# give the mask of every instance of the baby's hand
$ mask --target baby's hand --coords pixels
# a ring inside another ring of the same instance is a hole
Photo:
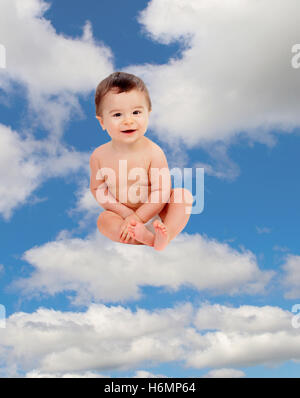
[[[128,226],[133,219],[139,222],[142,222],[142,220],[134,213],[126,217],[121,225],[120,242],[127,243],[129,242],[130,236],[128,232]]]

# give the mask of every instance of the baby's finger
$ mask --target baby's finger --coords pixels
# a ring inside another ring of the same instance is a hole
[[[122,240],[124,240],[127,234],[127,230],[126,226],[122,232],[121,231],[120,238]]]
[[[125,239],[125,242],[128,242],[129,241],[131,237],[128,231],[127,234],[127,235]]]

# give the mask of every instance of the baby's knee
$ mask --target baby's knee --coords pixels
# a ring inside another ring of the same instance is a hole
[[[105,226],[107,222],[108,217],[115,213],[112,212],[107,210],[101,212],[97,220],[97,226],[99,230],[105,228]]]
[[[174,203],[182,203],[186,205],[190,205],[191,206],[194,200],[193,197],[192,193],[187,189],[185,188],[174,188],[172,194],[173,192],[173,199]]]
[[[183,199],[185,204],[188,205],[192,205],[194,200],[192,193],[187,189],[184,188],[182,189],[183,193]]]
[[[104,218],[103,215],[104,212],[100,213],[100,214],[97,220],[97,226],[100,231],[101,226],[102,228],[103,218]]]

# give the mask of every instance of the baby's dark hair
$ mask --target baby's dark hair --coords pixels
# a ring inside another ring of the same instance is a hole
[[[107,77],[98,84],[95,95],[95,100],[96,116],[102,116],[101,103],[104,97],[111,89],[116,88],[118,89],[118,93],[125,92],[129,91],[133,89],[137,89],[145,93],[146,99],[148,103],[149,111],[151,111],[152,107],[150,96],[146,86],[142,79],[132,74],[124,72],[114,72]]]

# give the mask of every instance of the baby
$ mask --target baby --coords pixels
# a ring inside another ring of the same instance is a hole
[[[166,157],[162,149],[155,143],[145,136],[151,110],[151,102],[147,88],[141,79],[131,74],[123,72],[115,72],[110,75],[97,86],[95,97],[96,117],[99,121],[102,129],[106,130],[111,140],[95,149],[90,158],[90,189],[97,202],[105,209],[98,218],[97,225],[100,232],[113,241],[129,244],[152,246],[156,250],[163,250],[173,238],[177,236],[185,227],[190,216],[193,197],[190,191],[181,188],[171,189],[171,178]],[[135,181],[137,174],[139,179]]]

